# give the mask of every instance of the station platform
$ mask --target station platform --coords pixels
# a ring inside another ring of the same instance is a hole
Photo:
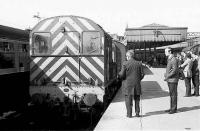
[[[164,111],[170,108],[170,100],[168,92],[168,88],[167,84],[164,80],[164,76],[165,68],[149,68],[146,72],[147,74],[142,81],[142,90],[143,94],[140,103],[140,113],[141,117],[134,117],[134,108],[133,109],[133,118],[126,118],[126,112],[124,96],[123,96],[120,88],[118,92],[98,123],[94,129],[96,131],[119,131],[140,130],[140,131],[145,130],[200,130],[200,96],[198,97],[194,96],[190,97],[184,97],[185,93],[185,85],[183,80],[180,80],[178,84],[178,109],[177,113],[173,114],[169,114]],[[132,106],[134,107],[134,101]],[[192,91],[193,94],[193,88]]]

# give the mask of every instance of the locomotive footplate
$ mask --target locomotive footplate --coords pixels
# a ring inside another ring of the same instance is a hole
[[[31,97],[34,94],[38,93],[45,94],[49,94],[53,97],[55,98],[59,98],[62,102],[64,98],[64,97],[68,97],[72,100],[75,101],[74,99],[76,98],[77,103],[78,102],[84,97],[84,95],[88,94],[92,94],[96,95],[98,100],[102,102],[103,102],[104,89],[103,88],[98,86],[82,85],[71,85],[70,87],[68,86],[62,85],[59,85],[55,86],[30,86],[30,90],[29,90]]]

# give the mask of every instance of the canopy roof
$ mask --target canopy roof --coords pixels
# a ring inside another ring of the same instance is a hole
[[[165,28],[170,28],[167,26],[155,23],[153,23],[151,24],[145,25],[141,27],[135,28],[126,28],[126,30],[132,30],[145,29],[153,29],[158,28],[156,29]]]
[[[186,40],[187,36],[187,27],[169,27],[167,26],[154,23],[147,25],[137,28],[126,28],[125,35],[126,40],[127,38],[127,42],[162,42],[168,42],[166,41],[175,42],[182,42]]]

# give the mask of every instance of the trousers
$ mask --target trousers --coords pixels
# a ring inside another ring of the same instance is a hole
[[[194,86],[194,95],[198,96],[199,94],[199,75],[196,75],[192,76],[192,82]]]
[[[170,110],[172,111],[176,111],[177,109],[177,87],[178,83],[170,83],[168,82],[169,91],[170,99]]]
[[[185,96],[191,96],[191,78],[187,77],[185,77],[185,80],[186,92]]]
[[[140,99],[140,95],[125,95],[125,103],[127,111],[127,116],[132,116],[132,109],[133,103],[133,99],[134,97],[135,105],[135,113],[138,114],[140,113],[140,105],[139,107]]]

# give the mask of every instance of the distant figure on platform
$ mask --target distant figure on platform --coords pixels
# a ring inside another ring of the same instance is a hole
[[[179,77],[179,75],[178,70],[179,72],[178,65],[178,61],[176,57],[172,54],[172,49],[170,48],[166,48],[165,50],[165,54],[168,58],[167,61],[167,65],[166,72],[164,76],[165,76],[165,79],[163,80],[167,81],[168,87],[169,87],[170,103],[170,109],[168,110],[165,111],[170,113],[168,114],[172,114],[177,112],[177,89]]]
[[[179,66],[182,68],[184,68],[183,72],[185,77],[185,81],[186,91],[185,97],[190,97],[191,95],[191,85],[192,71],[193,62],[191,56],[191,54],[190,53],[186,53],[186,58],[183,64]]]
[[[181,54],[182,53],[178,53],[177,52],[176,57],[178,60],[178,65],[181,66],[179,65],[183,64],[183,58]]]
[[[127,61],[123,62],[122,69],[119,74],[119,78],[123,80],[122,87],[123,94],[125,95],[125,103],[127,111],[127,117],[131,118],[132,117],[132,113],[133,99],[134,97],[135,103],[135,109],[136,117],[140,117],[139,112],[140,114],[140,109],[139,105],[141,92],[141,80],[142,80],[144,76],[143,67],[141,62],[135,60],[134,57],[134,50],[128,50],[126,54]]]

